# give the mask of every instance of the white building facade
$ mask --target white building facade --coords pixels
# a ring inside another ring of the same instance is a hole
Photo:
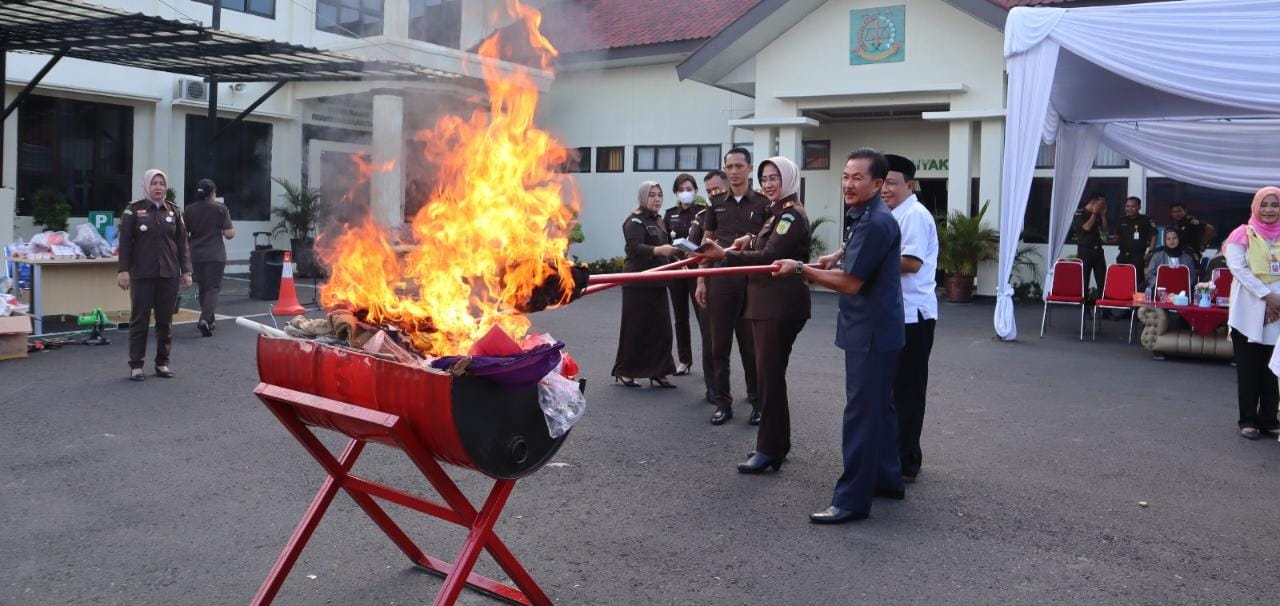
[[[227,244],[230,260],[245,260],[254,246],[253,232],[270,232],[276,223],[270,213],[283,192],[275,178],[308,185],[330,201],[347,196],[374,201],[390,223],[413,211],[423,184],[415,182],[412,133],[432,126],[440,114],[484,93],[478,80],[469,77],[478,57],[465,51],[494,30],[488,20],[504,3],[496,0],[224,0],[219,29],[370,59],[413,64],[461,76],[437,81],[339,82],[297,82],[286,85],[218,140],[216,180],[237,225],[237,237]],[[165,170],[181,204],[193,191],[196,180],[210,176],[205,145],[207,89],[200,80],[174,74],[64,58],[47,74],[30,96],[5,122],[4,189],[0,191],[0,239],[28,238],[39,229],[31,221],[31,199],[38,190],[52,188],[71,201],[73,226],[93,210],[120,211],[128,201],[142,196],[141,176],[149,167]],[[190,0],[103,0],[94,4],[186,22],[211,23],[212,4]],[[218,112],[220,127],[258,99],[273,83],[218,83]],[[8,101],[48,62],[48,55],[8,53],[5,93]],[[377,171],[368,181],[355,178],[361,158],[397,159],[393,170]],[[288,248],[286,236],[279,236],[274,244]]]
[[[589,59],[562,67],[544,105],[544,121],[566,146],[590,154],[592,162],[577,175],[583,194],[581,220],[587,241],[574,247],[577,257],[586,260],[622,255],[621,223],[635,205],[636,185],[649,178],[662,184],[673,205],[670,185],[678,173],[687,172],[700,178],[714,163],[704,162],[712,146],[721,154],[739,144],[752,149],[756,162],[775,153],[795,159],[802,169],[804,199],[810,217],[833,220],[815,233],[829,246],[838,245],[843,208],[839,179],[847,153],[865,145],[915,160],[921,200],[936,214],[951,211],[973,213],[987,203],[986,222],[998,224],[1004,129],[1005,82],[1002,25],[1006,9],[986,0],[765,0],[742,12],[731,24],[709,36],[693,51],[672,55],[656,47],[651,57],[633,50],[625,59]],[[1138,196],[1157,221],[1168,223],[1168,202],[1186,200],[1194,213],[1225,212],[1218,198],[1226,197],[1237,211],[1249,201],[1164,180],[1106,149],[1100,151],[1087,190],[1106,193],[1114,225],[1126,196]],[[1046,239],[1053,149],[1045,148],[1032,192],[1024,241],[1042,245]],[[979,293],[995,293],[995,262],[980,269]]]

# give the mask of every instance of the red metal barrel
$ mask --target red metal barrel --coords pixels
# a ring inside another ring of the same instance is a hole
[[[405,420],[419,438],[438,460],[475,470],[495,479],[517,479],[532,473],[550,460],[567,436],[550,438],[538,400],[537,387],[513,391],[487,379],[465,376],[456,378],[443,372],[404,365],[358,352],[308,341],[259,336],[257,357],[260,380],[266,383],[397,416]],[[300,416],[309,424],[360,438],[360,431],[345,425],[343,418],[310,411]],[[385,439],[376,440],[391,446],[397,446]]]

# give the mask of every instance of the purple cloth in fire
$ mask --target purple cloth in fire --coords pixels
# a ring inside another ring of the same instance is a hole
[[[557,368],[561,360],[561,350],[566,344],[558,342],[541,344],[529,350],[507,356],[470,356],[471,360],[466,369],[466,375],[483,377],[493,380],[512,390],[533,387],[545,376]],[[446,356],[435,360],[430,364],[434,369],[447,370],[465,356]]]

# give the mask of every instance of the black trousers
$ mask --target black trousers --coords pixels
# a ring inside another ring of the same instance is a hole
[[[1137,271],[1137,285],[1140,290],[1145,289],[1145,269],[1146,262],[1144,252],[1129,252],[1121,251],[1117,257],[1116,262],[1122,264],[1129,264],[1134,265]]]
[[[1277,419],[1277,409],[1280,402],[1280,387],[1277,383],[1277,379],[1268,366],[1274,347],[1255,343],[1249,343],[1246,336],[1232,329],[1231,336],[1237,371],[1237,385],[1239,412],[1238,427],[1250,427],[1266,431],[1280,427],[1280,423]]]
[[[199,299],[201,310],[200,319],[207,324],[213,324],[225,268],[225,262],[201,262],[193,264],[194,280],[199,288]]]
[[[680,363],[686,365],[692,365],[690,306],[699,325],[699,331],[702,335],[702,311],[693,299],[696,288],[696,278],[688,278],[670,281],[668,290],[673,312],[674,334],[676,342],[677,358]],[[705,374],[709,366],[710,356],[704,339],[703,346],[703,365]]]
[[[129,367],[134,370],[143,368],[146,355],[147,341],[150,321],[154,310],[156,330],[156,347],[155,366],[168,366],[170,361],[172,320],[178,296],[179,278],[152,278],[132,279],[130,283],[131,313],[129,325]]]
[[[772,457],[782,457],[787,455],[790,449],[790,429],[789,406],[786,377],[789,360],[795,340],[806,323],[805,319],[779,319],[775,320],[751,320],[751,331],[755,353],[756,374],[758,381],[758,406],[761,412],[761,420],[758,429],[756,451]]]
[[[733,402],[729,369],[735,335],[738,346],[750,403],[755,407],[757,400],[757,378],[754,347],[750,323],[742,317],[746,302],[746,276],[729,276],[708,279],[708,298],[707,318],[711,343],[713,387],[715,391],[715,403],[717,407],[730,407]]]
[[[1088,295],[1090,285],[1089,278],[1091,272],[1100,295],[1101,295],[1104,285],[1106,266],[1105,256],[1099,254],[1080,257],[1083,266],[1085,295]]]
[[[899,421],[899,453],[903,476],[918,476],[922,462],[922,453],[920,442],[926,406],[926,396],[929,373],[929,360],[934,339],[936,320],[926,320],[918,315],[916,323],[905,325],[906,342],[900,356],[894,384],[894,399]]]

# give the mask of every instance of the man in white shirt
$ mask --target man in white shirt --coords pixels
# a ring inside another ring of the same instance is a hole
[[[914,194],[916,165],[910,160],[901,156],[886,154],[890,167],[880,195],[897,221],[901,232],[901,269],[906,341],[900,357],[894,384],[894,401],[899,418],[900,456],[903,481],[914,482],[920,470],[922,459],[920,439],[925,411],[929,359],[933,343],[938,309],[936,293],[936,275],[939,244],[935,219]]]

